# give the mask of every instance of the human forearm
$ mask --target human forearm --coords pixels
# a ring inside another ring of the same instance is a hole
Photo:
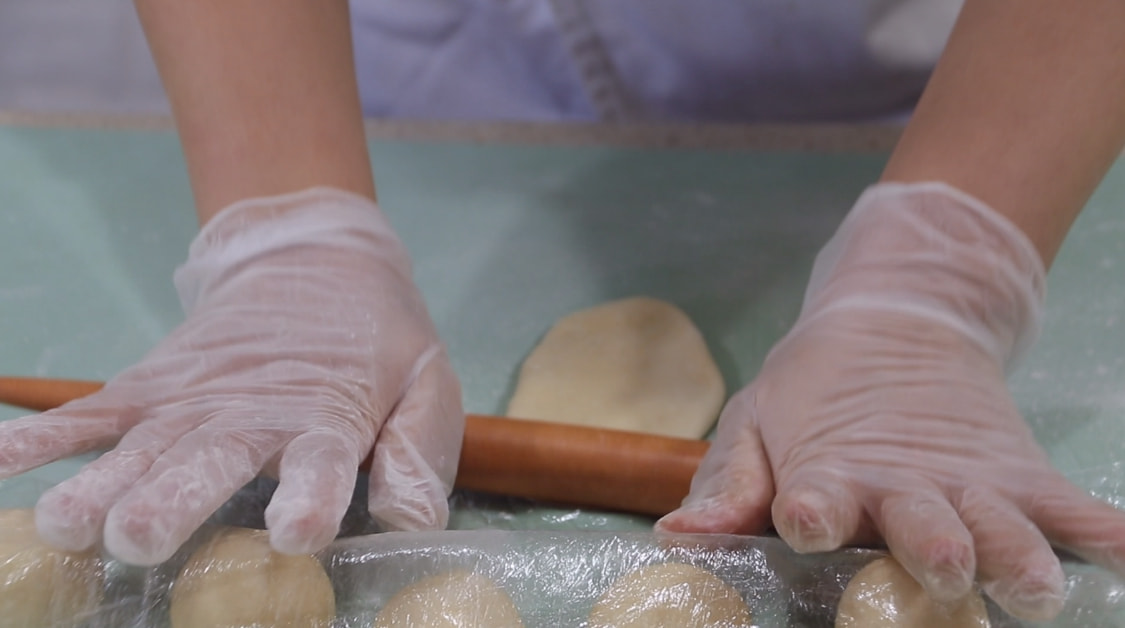
[[[1028,235],[1047,264],[1051,262],[1074,219],[1125,143],[1125,4],[1117,0],[1089,0],[1080,6],[1048,0],[968,0],[945,52],[911,122],[885,169],[882,180],[905,182],[941,180],[970,193],[1009,218]]]
[[[319,185],[333,186],[373,198],[374,194],[353,64],[346,0],[191,0],[135,0],[171,103],[186,157],[200,222],[204,223],[220,209],[240,199],[273,195]]]

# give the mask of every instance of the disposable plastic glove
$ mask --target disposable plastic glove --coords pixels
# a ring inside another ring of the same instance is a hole
[[[881,540],[936,600],[953,600],[969,592],[975,574],[992,598],[1013,614],[1032,619],[1050,618],[1062,608],[1065,579],[1049,541],[1116,570],[1125,566],[1125,515],[1085,494],[1054,470],[1020,415],[1006,387],[1004,370],[1036,338],[1043,299],[1045,269],[1030,242],[1014,225],[977,200],[943,184],[882,184],[868,189],[817,258],[798,323],[770,352],[756,380],[732,398],[721,416],[714,444],[702,463],[683,506],[657,524],[663,530],[754,533],[768,528],[770,515],[779,534],[798,551],[815,552]]]
[[[94,449],[117,446],[42,496],[35,512],[43,538],[65,549],[92,547],[104,533],[105,547],[116,557],[134,564],[153,564],[166,559],[234,492],[265,469],[281,481],[265,513],[273,547],[287,553],[316,551],[334,538],[353,491],[359,463],[374,447],[368,506],[375,519],[390,529],[444,528],[464,430],[459,385],[412,278],[408,255],[373,202],[339,190],[316,188],[293,194],[236,203],[213,218],[193,241],[188,260],[174,276],[187,319],[142,360],[109,382],[103,391],[46,413],[0,424],[0,477],[12,475],[48,462]]]

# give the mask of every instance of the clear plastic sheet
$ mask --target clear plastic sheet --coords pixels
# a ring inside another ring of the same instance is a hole
[[[515,530],[591,530],[648,531],[655,520],[649,517],[622,513],[604,512],[552,505],[521,498],[456,490],[450,499],[450,518],[448,528],[456,530],[492,529]],[[246,486],[210,518],[212,523],[244,527],[261,528],[265,526],[263,513],[277,485],[276,481],[266,478],[259,478]],[[359,536],[383,531],[370,517],[366,509],[367,479],[365,474],[357,477],[357,488],[351,505],[342,521],[340,536]]]
[[[414,615],[398,615],[418,620],[417,608],[459,602],[466,615],[451,626],[485,626],[504,628],[496,618],[512,616],[498,606],[511,605],[525,627],[585,627],[594,605],[624,576],[641,567],[674,563],[693,566],[714,575],[742,595],[753,619],[753,624],[709,624],[715,626],[833,627],[836,608],[846,584],[859,569],[882,554],[874,551],[850,550],[824,555],[796,555],[777,538],[681,535],[662,537],[636,532],[479,530],[418,533],[387,533],[342,539],[316,557],[331,584],[336,617],[329,623],[293,623],[279,625],[354,627],[409,625],[374,621],[394,598],[413,584]],[[275,619],[277,608],[314,605],[315,582],[302,575],[297,585],[281,585],[274,559],[217,559],[201,563],[196,553],[230,532],[229,528],[207,525],[171,561],[151,569],[126,567],[111,561],[105,563],[100,605],[74,622],[44,625],[96,627],[190,627],[169,622],[170,610],[178,583],[213,572],[230,574],[233,569],[241,580],[259,580],[280,599],[266,604]],[[1069,592],[1066,610],[1052,626],[1106,628],[1125,625],[1125,588],[1119,580],[1093,567],[1067,562]],[[670,605],[707,604],[698,600],[684,600],[684,592],[668,586],[664,593],[648,597],[641,605],[661,600]],[[209,606],[208,625],[219,626],[223,594],[194,602]],[[1003,628],[1028,625],[1010,618],[988,602],[992,627]],[[227,594],[239,606],[254,605],[249,585]],[[216,589],[232,589],[230,578]],[[248,626],[244,613],[236,625]],[[444,583],[442,593],[430,593]]]
[[[640,568],[662,565],[687,565],[720,583],[668,584],[633,605],[632,612],[651,620],[656,605],[668,606],[663,623],[619,623],[623,626],[685,624],[675,621],[675,608],[689,608],[691,616],[702,617],[708,591],[731,587],[746,605],[754,627],[833,627],[840,598],[855,573],[885,553],[871,550],[849,550],[820,555],[796,555],[778,538],[707,535],[658,536],[642,528],[649,522],[642,518],[600,517],[509,498],[459,494],[452,500],[462,524],[512,528],[413,533],[378,533],[366,515],[361,490],[344,523],[345,536],[311,559],[288,561],[269,553],[263,532],[237,532],[256,540],[241,550],[215,553],[215,544],[230,536],[230,529],[261,527],[261,513],[274,484],[261,480],[241,491],[168,562],[153,568],[129,567],[114,561],[46,554],[29,562],[29,544],[0,546],[0,566],[22,561],[18,574],[47,574],[43,587],[51,610],[43,626],[83,628],[196,628],[171,621],[173,600],[209,577],[220,575],[217,585],[188,603],[212,612],[201,614],[208,626],[219,626],[227,596],[240,608],[267,608],[271,614],[260,626],[388,627],[398,625],[601,628],[607,625],[604,612],[591,620],[591,611]],[[1018,622],[985,599],[992,627],[999,628],[1039,625],[1072,628],[1125,627],[1125,582],[1105,571],[1067,558],[1064,564],[1068,579],[1067,605],[1061,616],[1049,625]],[[92,592],[92,602],[64,594],[73,579],[60,564],[87,575],[79,590]],[[28,595],[0,578],[0,608]],[[315,610],[300,623],[278,623],[285,611],[299,606]],[[307,618],[326,611],[335,618],[319,624]],[[254,587],[267,590],[275,599],[255,600]],[[33,625],[4,623],[11,610],[0,616],[0,628]],[[466,613],[459,624],[449,618],[454,611]],[[288,586],[282,581],[295,573],[300,582]],[[238,626],[253,625],[235,613]],[[613,529],[615,522],[639,529]],[[692,572],[692,568],[674,568],[675,573]],[[78,609],[69,618],[63,609]],[[709,625],[741,626],[746,622]]]
[[[0,510],[0,628],[24,628],[38,624],[61,627],[78,625],[88,618],[96,615],[104,604],[101,596],[104,582],[103,562],[96,552],[64,552],[48,546],[39,539],[36,532],[32,511],[21,509]]]

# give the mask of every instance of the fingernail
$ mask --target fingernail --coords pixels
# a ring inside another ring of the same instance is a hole
[[[695,498],[687,497],[676,512],[695,514],[703,513],[717,509],[724,504],[724,500],[718,497],[712,496]]]
[[[971,590],[975,563],[972,549],[953,539],[939,539],[932,544],[925,557],[926,563],[923,567],[923,586],[932,598],[940,602],[952,602],[960,599]]]
[[[1026,619],[1034,621],[1049,621],[1055,618],[1062,610],[1065,604],[1065,596],[1060,592],[1042,589],[1038,590],[1024,590],[1016,592],[1007,600],[1012,612]]]
[[[110,554],[124,563],[141,566],[153,566],[170,558],[175,551],[176,546],[168,546],[171,535],[170,530],[165,530],[157,517],[143,516],[133,513],[118,515],[113,511],[117,508],[110,510],[105,527],[105,545]]]
[[[435,502],[414,495],[415,499],[406,499],[399,502],[388,502],[372,500],[369,504],[369,511],[376,522],[386,530],[415,531],[442,529],[447,525],[449,513],[446,499]]]
[[[952,602],[962,598],[968,592],[972,585],[972,579],[966,572],[949,565],[926,571],[923,576],[923,587],[936,602]]]
[[[990,582],[985,584],[985,591],[1013,615],[1032,621],[1049,621],[1057,616],[1065,604],[1065,575],[1057,564],[1052,565],[1028,568],[1016,579]]]
[[[77,502],[72,495],[55,493],[49,491],[40,498],[35,510],[35,522],[39,536],[50,545],[69,551],[84,551],[96,545],[101,533],[101,522],[96,520],[85,504]]]
[[[792,499],[786,506],[784,527],[789,534],[783,535],[794,550],[803,553],[812,553],[829,551],[839,548],[840,542],[830,522],[823,514],[831,508],[826,498],[819,493],[809,492]]]
[[[681,507],[658,520],[654,526],[654,529],[671,532],[710,532],[717,528],[724,528],[729,526],[729,509],[723,499],[711,496],[694,499],[686,499]]]
[[[309,554],[320,550],[332,542],[339,530],[339,525],[328,521],[322,512],[299,508],[277,509],[272,503],[265,511],[265,520],[270,533],[270,544],[276,551],[286,554]]]
[[[655,522],[654,526],[654,530],[658,532],[678,532],[697,527],[696,521],[701,513],[695,509],[689,508],[680,508],[662,517]]]

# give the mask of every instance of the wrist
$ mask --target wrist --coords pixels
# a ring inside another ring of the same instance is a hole
[[[1037,337],[1045,291],[1045,270],[1035,247],[1015,225],[978,200],[942,183],[872,185],[861,197],[817,259],[803,305],[800,323],[828,312],[849,309],[895,312],[914,317],[923,317],[967,336],[1005,365],[1012,366]]]
[[[408,278],[411,273],[409,257],[386,218],[373,201],[363,196],[335,188],[315,187],[287,194],[241,200],[222,209],[201,230],[191,244],[187,261],[175,272],[174,281],[186,313],[190,312],[203,296],[239,276],[244,269],[270,264],[279,272],[311,268],[317,265],[341,266],[372,265],[372,273],[378,265],[387,265]]]

